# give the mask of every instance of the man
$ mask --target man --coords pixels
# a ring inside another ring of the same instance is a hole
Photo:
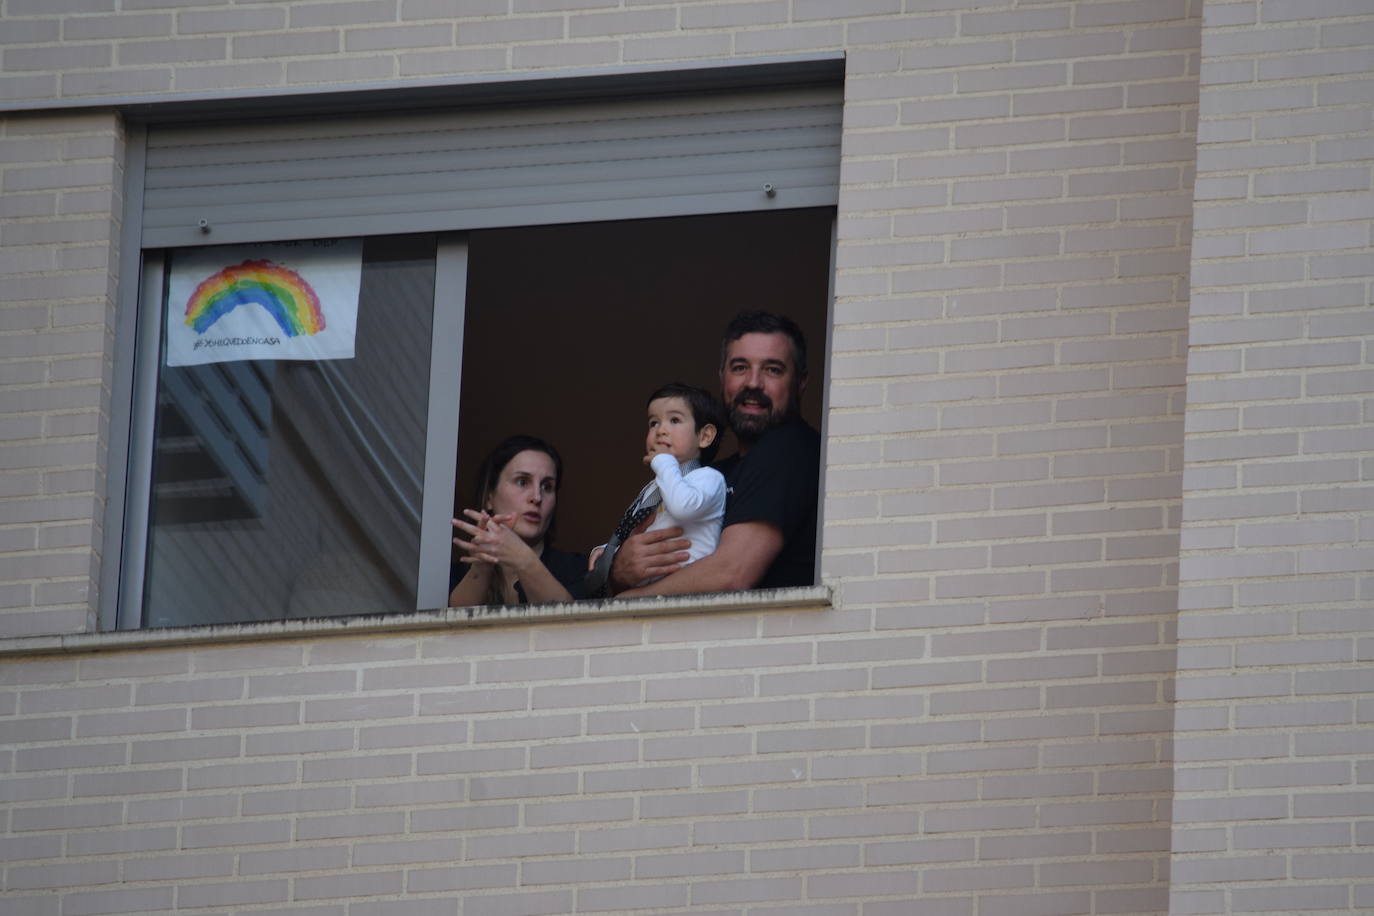
[[[799,402],[808,380],[805,337],[791,319],[762,312],[741,313],[727,327],[722,344],[720,369],[722,398],[738,441],[739,453],[717,464],[729,488],[722,532],[716,551],[683,568],[687,544],[677,527],[633,534],[621,547],[611,570],[611,584],[619,597],[723,591],[813,584],[819,466],[819,435],[799,417]],[[662,577],[639,589],[627,586],[658,576]]]

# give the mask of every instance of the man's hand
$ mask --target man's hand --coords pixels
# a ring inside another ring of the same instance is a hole
[[[618,593],[648,579],[665,575],[680,569],[689,557],[690,541],[681,537],[683,529],[679,527],[661,529],[650,532],[643,531],[652,521],[653,515],[641,523],[620,547],[613,561],[609,579],[612,593]]]
[[[756,587],[766,574],[769,567],[781,551],[784,539],[779,529],[767,522],[754,521],[734,524],[723,529],[717,549],[712,553],[669,575],[643,586],[625,590],[618,596],[627,598],[652,595],[683,594],[742,590]]]

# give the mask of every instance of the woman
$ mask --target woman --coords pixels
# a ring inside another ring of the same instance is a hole
[[[548,546],[562,474],[561,458],[552,445],[535,437],[519,435],[503,440],[484,460],[478,472],[476,510],[463,511],[468,520],[452,519],[453,527],[467,538],[455,537],[454,542],[464,554],[465,571],[451,591],[449,606],[500,605],[574,600],[572,590],[578,586],[586,573],[586,556],[558,551]]]

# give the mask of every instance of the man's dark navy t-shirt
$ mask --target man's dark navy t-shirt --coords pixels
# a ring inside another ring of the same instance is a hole
[[[756,588],[814,585],[820,442],[819,434],[798,417],[766,432],[751,448],[747,455],[734,455],[714,465],[725,477],[728,489],[723,527],[744,522],[761,521],[773,524],[783,535],[783,547]]]

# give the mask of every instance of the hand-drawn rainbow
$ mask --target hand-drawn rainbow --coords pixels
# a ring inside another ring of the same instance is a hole
[[[264,307],[276,321],[286,336],[313,335],[325,328],[325,319],[317,296],[309,284],[296,272],[267,260],[249,260],[237,265],[224,268],[199,284],[187,301],[185,323],[202,335],[223,316],[241,305],[255,303]]]

